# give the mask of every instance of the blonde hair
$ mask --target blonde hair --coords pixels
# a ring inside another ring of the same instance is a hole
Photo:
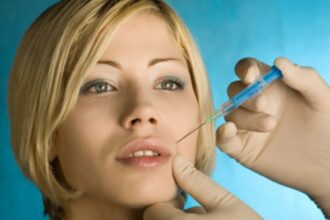
[[[172,9],[161,0],[64,0],[54,5],[47,10],[34,22],[25,35],[17,52],[10,78],[9,91],[9,108],[11,127],[11,140],[14,153],[19,164],[25,175],[37,184],[46,199],[46,204],[50,204],[54,207],[63,207],[69,199],[79,196],[79,192],[69,189],[60,181],[51,163],[50,153],[55,146],[56,130],[65,119],[76,103],[82,81],[88,69],[96,63],[111,40],[111,37],[119,27],[121,23],[137,12],[146,11],[161,17],[167,24],[182,49],[190,70],[199,107],[201,120],[205,119],[213,110],[206,71],[198,51],[192,38],[182,22]],[[196,159],[196,167],[206,173],[210,173],[214,162],[214,129],[211,123],[200,129]],[[45,210],[55,220],[55,214],[50,210]]]

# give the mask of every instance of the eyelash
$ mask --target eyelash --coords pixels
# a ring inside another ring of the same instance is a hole
[[[116,91],[117,89],[113,86],[105,81],[104,79],[99,79],[101,80],[96,80],[88,82],[81,88],[80,93],[83,94],[91,93],[95,93],[95,94],[108,92],[112,91]],[[97,91],[99,90],[95,88],[98,86],[106,86],[106,91]],[[94,89],[94,91],[90,91],[93,89]]]
[[[94,94],[103,93],[114,91],[118,90],[113,86],[105,81],[106,80],[100,79],[102,80],[96,80],[88,82],[81,88],[80,92],[81,94],[94,93]],[[170,91],[183,90],[185,86],[185,83],[181,80],[175,77],[171,77],[161,81],[159,84],[157,84],[155,88],[159,90],[165,90]],[[104,87],[102,87],[103,89],[103,91],[101,91],[96,88],[97,86],[106,86],[106,90],[104,90]],[[165,87],[168,86],[168,83],[171,83],[171,88],[162,88],[163,85]],[[90,91],[93,89],[95,91]]]
[[[165,79],[160,82],[155,88],[161,90],[163,89],[168,91],[183,90],[185,87],[185,83],[181,80],[175,77],[172,77]],[[176,87],[176,88],[173,89],[173,87],[169,89],[167,88],[159,88],[160,85],[160,87],[162,86],[166,86],[167,83],[172,83],[173,86],[173,82]]]

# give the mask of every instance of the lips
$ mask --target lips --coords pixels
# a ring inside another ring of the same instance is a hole
[[[143,168],[157,167],[167,162],[171,156],[171,152],[166,148],[164,146],[158,139],[135,139],[123,147],[122,151],[119,154],[115,159],[125,165]]]

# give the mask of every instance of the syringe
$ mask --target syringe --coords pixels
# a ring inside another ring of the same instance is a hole
[[[277,67],[273,66],[269,72],[264,75],[259,79],[228,100],[227,102],[223,103],[217,111],[211,115],[202,123],[197,127],[191,131],[189,132],[176,142],[178,143],[199,129],[204,125],[212,121],[221,116],[224,116],[228,114],[237,108],[241,105],[246,101],[254,97],[264,91],[267,86],[275,80],[283,77],[282,73],[281,72]]]

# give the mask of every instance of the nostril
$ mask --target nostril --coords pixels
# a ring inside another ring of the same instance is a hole
[[[154,125],[158,122],[153,118],[150,118],[149,121],[149,122]]]
[[[139,125],[140,124],[148,123],[152,125],[157,125],[157,120],[155,118],[151,117],[151,118],[144,120],[140,118],[135,118],[130,120],[130,126],[133,126],[134,127]]]
[[[134,125],[140,122],[141,122],[141,120],[137,118],[132,120],[131,121],[131,125]]]

